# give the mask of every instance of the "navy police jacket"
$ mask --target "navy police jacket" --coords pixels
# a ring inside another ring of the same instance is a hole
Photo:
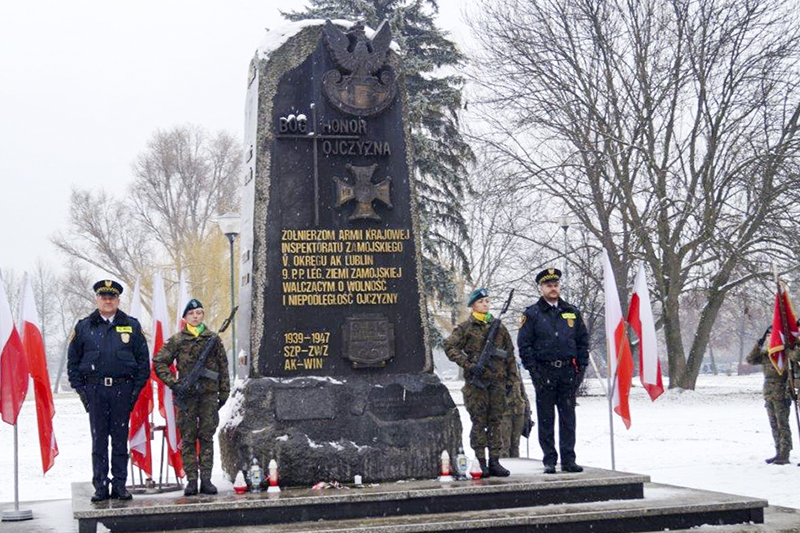
[[[79,390],[85,386],[87,378],[129,378],[134,382],[134,390],[142,390],[150,374],[150,363],[147,344],[139,322],[135,319],[118,310],[111,325],[105,322],[97,309],[87,317],[78,321],[68,347],[68,362],[67,366],[69,382],[73,389]]]
[[[559,298],[557,306],[551,306],[542,296],[535,304],[525,309],[522,322],[518,334],[518,349],[523,366],[529,370],[537,362],[575,359],[579,368],[585,368],[588,364],[588,332],[577,308]]]

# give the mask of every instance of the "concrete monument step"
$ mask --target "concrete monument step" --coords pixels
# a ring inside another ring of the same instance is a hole
[[[647,476],[589,468],[580,474],[543,475],[540,462],[524,459],[503,460],[513,473],[512,477],[447,483],[431,480],[385,483],[358,488],[315,490],[304,488],[287,488],[278,494],[262,493],[238,496],[228,492],[215,496],[185,497],[173,494],[138,496],[129,502],[111,501],[95,504],[88,502],[92,489],[88,483],[73,484],[73,511],[81,532],[95,532],[99,523],[112,531],[162,531],[218,528],[218,532],[241,531],[383,531],[387,532],[484,530],[499,531],[577,531],[608,532],[673,530],[705,524],[721,525],[728,524],[762,523],[767,501],[757,499],[648,483]]]
[[[526,459],[508,459],[503,461],[514,474],[507,478],[441,483],[435,480],[391,482],[357,488],[316,490],[305,488],[289,488],[276,495],[265,492],[238,496],[232,493],[209,496],[184,497],[176,494],[137,495],[131,502],[112,500],[96,504],[89,502],[93,487],[88,483],[73,483],[73,511],[82,532],[94,532],[98,523],[114,531],[156,531],[195,528],[276,524],[322,520],[344,520],[391,516],[426,515],[432,513],[453,513],[611,500],[634,500],[643,498],[643,485],[650,480],[647,476],[590,468],[579,474],[542,475],[540,462]]]
[[[645,487],[645,498],[638,500],[616,500],[601,502],[577,503],[479,511],[471,510],[461,512],[336,521],[325,521],[231,528],[203,529],[207,533],[300,533],[344,532],[399,533],[465,531],[576,533],[612,533],[670,531],[674,532],[705,525],[712,526],[714,532],[771,531],[797,531],[786,522],[782,525],[790,529],[756,526],[763,523],[764,500],[672,486],[647,483]],[[785,515],[796,521],[798,516],[790,510],[785,510]]]

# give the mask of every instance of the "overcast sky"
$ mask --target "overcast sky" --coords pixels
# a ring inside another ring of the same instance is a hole
[[[123,196],[132,179],[131,165],[154,131],[188,123],[199,125],[210,131],[225,129],[241,139],[247,66],[266,29],[284,24],[277,7],[301,7],[302,3],[271,0],[131,0],[123,1],[93,0],[1,0],[0,5],[0,181],[0,269],[31,270],[39,257],[57,267],[61,258],[47,239],[67,222],[69,194],[73,187],[101,189]],[[460,0],[440,0],[440,23],[460,41]]]

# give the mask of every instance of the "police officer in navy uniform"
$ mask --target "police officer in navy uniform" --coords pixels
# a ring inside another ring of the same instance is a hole
[[[130,413],[150,374],[150,365],[147,344],[138,321],[119,310],[119,298],[124,289],[118,282],[111,280],[100,280],[93,286],[97,309],[87,317],[77,321],[68,349],[68,374],[70,385],[79,395],[89,415],[92,439],[93,484],[96,491],[90,500],[97,502],[111,498],[129,500],[133,497],[126,489],[128,453],[127,444]],[[107,478],[109,467],[109,437],[111,441],[111,490]]]
[[[561,461],[561,470],[565,472],[580,472],[584,469],[576,463],[576,457],[574,449],[576,420],[575,411],[575,394],[584,376],[588,360],[588,333],[578,309],[560,298],[560,286],[561,270],[550,268],[540,272],[535,278],[542,296],[535,304],[525,309],[518,335],[518,347],[522,364],[529,371],[536,393],[536,402],[539,442],[543,452],[544,473],[553,475],[560,451]],[[557,408],[559,419],[559,453],[555,447],[555,412]]]

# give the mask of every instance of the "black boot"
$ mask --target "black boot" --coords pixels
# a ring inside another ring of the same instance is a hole
[[[125,500],[132,500],[132,496],[129,491],[128,492],[124,485],[120,487],[113,487],[111,491],[110,498],[114,499]]]
[[[769,464],[773,464],[778,457],[778,455],[775,455],[775,456],[765,459],[765,463]]]
[[[503,467],[500,463],[498,458],[490,458],[489,463],[489,472],[491,476],[502,477],[507,477],[510,475],[510,471]]]
[[[103,487],[96,489],[95,493],[91,496],[91,502],[100,502],[109,499],[109,491],[107,486],[103,486]]]
[[[544,471],[543,469],[544,474],[555,474],[556,470],[555,465],[551,464],[544,464]]]
[[[490,470],[487,466],[486,459],[483,457],[478,457],[478,462],[480,466],[482,473],[482,478],[489,478],[490,476]]]
[[[578,473],[583,471],[583,468],[575,463],[565,463],[567,464],[562,464],[561,467],[562,472]]]
[[[218,490],[209,479],[201,479],[200,488],[200,493],[208,495],[214,495],[218,493]]]
[[[198,494],[198,487],[196,479],[188,479],[184,492],[184,496],[193,496]]]

